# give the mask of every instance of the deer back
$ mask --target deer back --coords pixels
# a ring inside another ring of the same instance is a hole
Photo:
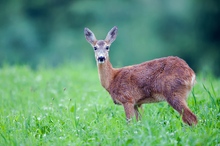
[[[177,57],[167,57],[158,59],[146,62],[136,65],[126,67],[116,70],[114,78],[110,84],[109,88],[107,90],[111,95],[114,101],[119,104],[122,104],[126,102],[138,103],[139,102],[156,102],[161,100],[165,100],[165,99],[170,93],[175,92],[180,92],[184,93],[191,89],[194,83],[195,76],[193,71],[188,65],[185,61]]]

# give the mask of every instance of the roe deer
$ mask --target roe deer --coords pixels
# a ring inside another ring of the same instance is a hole
[[[138,121],[140,114],[138,109],[142,104],[163,101],[167,101],[182,117],[183,122],[189,125],[197,125],[197,118],[191,111],[187,105],[186,100],[189,93],[194,84],[195,80],[195,73],[188,65],[185,61],[177,57],[167,57],[156,59],[139,64],[131,66],[120,68],[113,68],[110,62],[108,52],[112,43],[116,39],[117,33],[117,28],[115,25],[108,33],[105,40],[97,40],[93,32],[87,28],[84,29],[84,33],[87,41],[91,44],[94,49],[96,62],[97,62],[99,76],[101,84],[110,94],[115,104],[123,105],[125,112],[127,120],[130,120],[134,115]]]

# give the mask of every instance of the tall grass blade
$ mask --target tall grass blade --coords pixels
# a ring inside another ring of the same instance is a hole
[[[196,97],[194,92],[194,88],[193,87],[192,93],[194,101],[195,107],[197,104],[197,102]]]
[[[216,107],[216,103],[215,100],[210,92],[203,83],[203,87],[209,95],[211,101],[214,106],[215,107]]]
[[[212,91],[215,97],[216,97],[216,93],[213,85],[211,81],[211,85]]]

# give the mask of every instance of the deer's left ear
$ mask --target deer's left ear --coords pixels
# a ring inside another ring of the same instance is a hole
[[[110,44],[113,42],[115,41],[113,40],[115,40],[117,36],[117,31],[118,29],[115,25],[108,33],[105,39],[106,42]]]
[[[97,40],[94,34],[90,29],[86,28],[85,27],[84,32],[85,36],[87,41],[92,45],[96,45],[94,44],[98,41]]]

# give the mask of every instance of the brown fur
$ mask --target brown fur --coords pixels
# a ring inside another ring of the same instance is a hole
[[[114,40],[117,33],[117,29],[113,28],[108,34],[105,41],[86,39],[90,42],[98,42],[98,44],[94,43],[94,44],[91,43],[93,47],[97,45],[99,49],[96,53],[97,62],[100,80],[103,87],[108,91],[112,98],[115,104],[123,105],[125,111],[126,117],[128,120],[134,116],[136,116],[137,121],[140,115],[138,109],[142,104],[163,101],[167,101],[173,108],[179,112],[182,117],[183,121],[189,125],[197,124],[197,119],[195,115],[191,112],[187,105],[186,100],[188,94],[193,86],[195,78],[195,74],[193,70],[189,67],[185,61],[177,57],[171,57],[173,56],[153,60],[136,65],[121,68],[117,69],[113,68],[109,60],[108,53],[105,49],[106,46],[110,46],[109,41],[111,44]],[[106,53],[104,56],[106,60],[102,63],[98,62],[99,53],[103,51]],[[95,38],[95,36],[85,36],[87,37],[91,37]]]

